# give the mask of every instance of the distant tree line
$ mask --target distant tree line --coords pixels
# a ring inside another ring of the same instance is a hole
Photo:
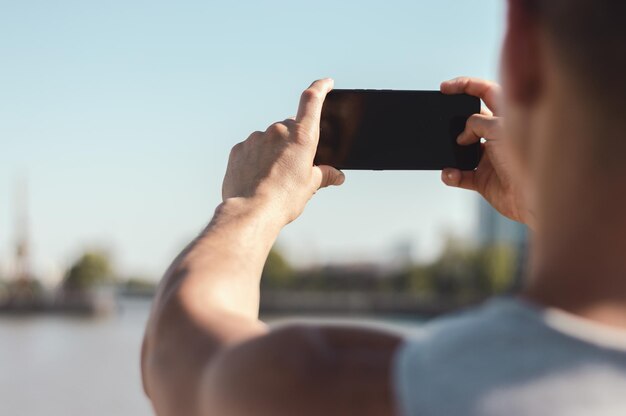
[[[386,268],[331,265],[302,269],[294,268],[276,247],[271,250],[264,267],[261,283],[261,290],[324,291],[350,291],[411,294],[421,298],[452,299],[458,300],[479,298],[503,292],[510,288],[516,275],[519,262],[519,254],[516,248],[505,244],[477,247],[450,238],[438,258],[430,263],[409,264],[402,267]],[[150,293],[157,286],[154,280],[142,278],[132,278],[121,281],[116,276],[109,257],[104,251],[86,251],[68,268],[60,288],[67,291],[80,291],[103,285],[122,284],[127,291]],[[14,284],[0,279],[0,299],[15,289]],[[30,281],[31,289],[36,292],[41,290],[38,281]]]
[[[480,298],[504,292],[512,286],[517,271],[518,263],[518,250],[512,246],[503,244],[480,247],[468,245],[450,238],[440,256],[433,262],[422,264],[411,264],[398,268],[381,269],[362,267],[318,267],[305,270],[297,270],[291,266],[277,248],[272,249],[264,267],[261,283],[262,290],[327,291],[348,291],[402,293],[410,294],[424,298],[442,298],[459,300]]]
[[[81,255],[66,273],[62,283],[62,289],[72,291],[89,289],[98,286],[115,283],[116,279],[113,270],[109,256],[105,253],[100,251],[88,251]]]

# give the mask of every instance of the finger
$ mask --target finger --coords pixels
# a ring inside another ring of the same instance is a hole
[[[441,92],[445,94],[460,94],[464,93],[470,95],[480,98],[495,115],[500,115],[500,104],[501,88],[497,83],[477,78],[465,77],[460,77],[448,81],[444,81],[441,85]]]
[[[284,122],[277,122],[272,124],[266,129],[265,133],[270,135],[273,136],[281,136],[285,138],[289,136],[289,126]]]
[[[280,136],[287,138],[291,129],[295,126],[296,122],[293,118],[289,118],[280,122],[276,122],[272,124],[265,130],[265,134]]]
[[[326,165],[320,166],[314,166],[314,185],[315,189],[319,189],[324,188],[330,186],[337,186],[342,185],[345,181],[345,177],[344,173],[337,169],[333,167]]]
[[[296,123],[295,118],[293,117],[292,117],[285,119],[282,123],[288,127],[290,129],[294,127]]]
[[[503,126],[502,125],[502,118],[479,114],[473,114],[467,121],[465,130],[461,133],[457,139],[457,143],[463,145],[468,145],[478,142],[481,138],[485,138],[487,140],[497,140],[501,138]]]
[[[442,180],[446,185],[459,188],[476,191],[475,171],[463,171],[456,169],[451,168],[447,168],[442,171]]]
[[[333,89],[333,80],[329,78],[326,79],[318,80],[312,83],[311,86],[302,93],[298,110],[296,120],[301,126],[310,131],[313,131],[319,128],[321,113],[324,100],[327,93]]]

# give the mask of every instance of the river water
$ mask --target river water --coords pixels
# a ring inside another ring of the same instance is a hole
[[[119,313],[112,317],[93,319],[56,316],[12,317],[0,316],[0,416],[143,416],[152,414],[150,405],[144,395],[141,387],[139,361],[140,347],[150,304],[148,300],[123,300]],[[360,319],[352,322],[389,326],[389,320]],[[274,316],[263,319],[269,323],[282,321],[284,317]],[[396,324],[413,326],[414,322],[392,320]]]
[[[139,357],[140,346],[149,309],[149,302],[144,300],[123,302],[120,313],[112,317],[93,319],[56,316],[0,317],[0,415],[5,416],[114,416],[140,416],[152,414],[150,406],[143,393],[140,380]]]

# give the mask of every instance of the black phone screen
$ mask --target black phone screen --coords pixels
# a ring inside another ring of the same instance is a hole
[[[329,92],[323,106],[320,127],[320,139],[314,163],[318,165],[330,165],[340,169],[385,170],[439,170],[447,167],[469,170],[475,169],[480,159],[481,148],[480,143],[464,146],[458,145],[455,140],[464,129],[467,119],[473,114],[480,112],[480,99],[467,95],[445,95],[437,91],[355,90],[337,90]]]

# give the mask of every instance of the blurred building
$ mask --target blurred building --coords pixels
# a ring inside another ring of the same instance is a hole
[[[482,246],[486,246],[498,244],[506,244],[511,246],[517,251],[515,271],[514,275],[509,286],[508,292],[514,293],[520,291],[523,286],[525,271],[525,267],[528,256],[528,230],[526,226],[522,224],[508,219],[500,214],[493,208],[481,197],[479,201],[478,220],[479,227],[478,232],[478,244]]]
[[[24,179],[17,183],[16,189],[15,210],[15,225],[14,270],[14,279],[26,281],[31,279],[30,258],[29,220],[28,211],[28,202],[27,197],[28,193],[26,180]]]
[[[482,197],[479,202],[478,235],[478,243],[483,246],[502,243],[518,247],[525,247],[528,237],[527,226],[508,219],[500,214],[488,204]]]

